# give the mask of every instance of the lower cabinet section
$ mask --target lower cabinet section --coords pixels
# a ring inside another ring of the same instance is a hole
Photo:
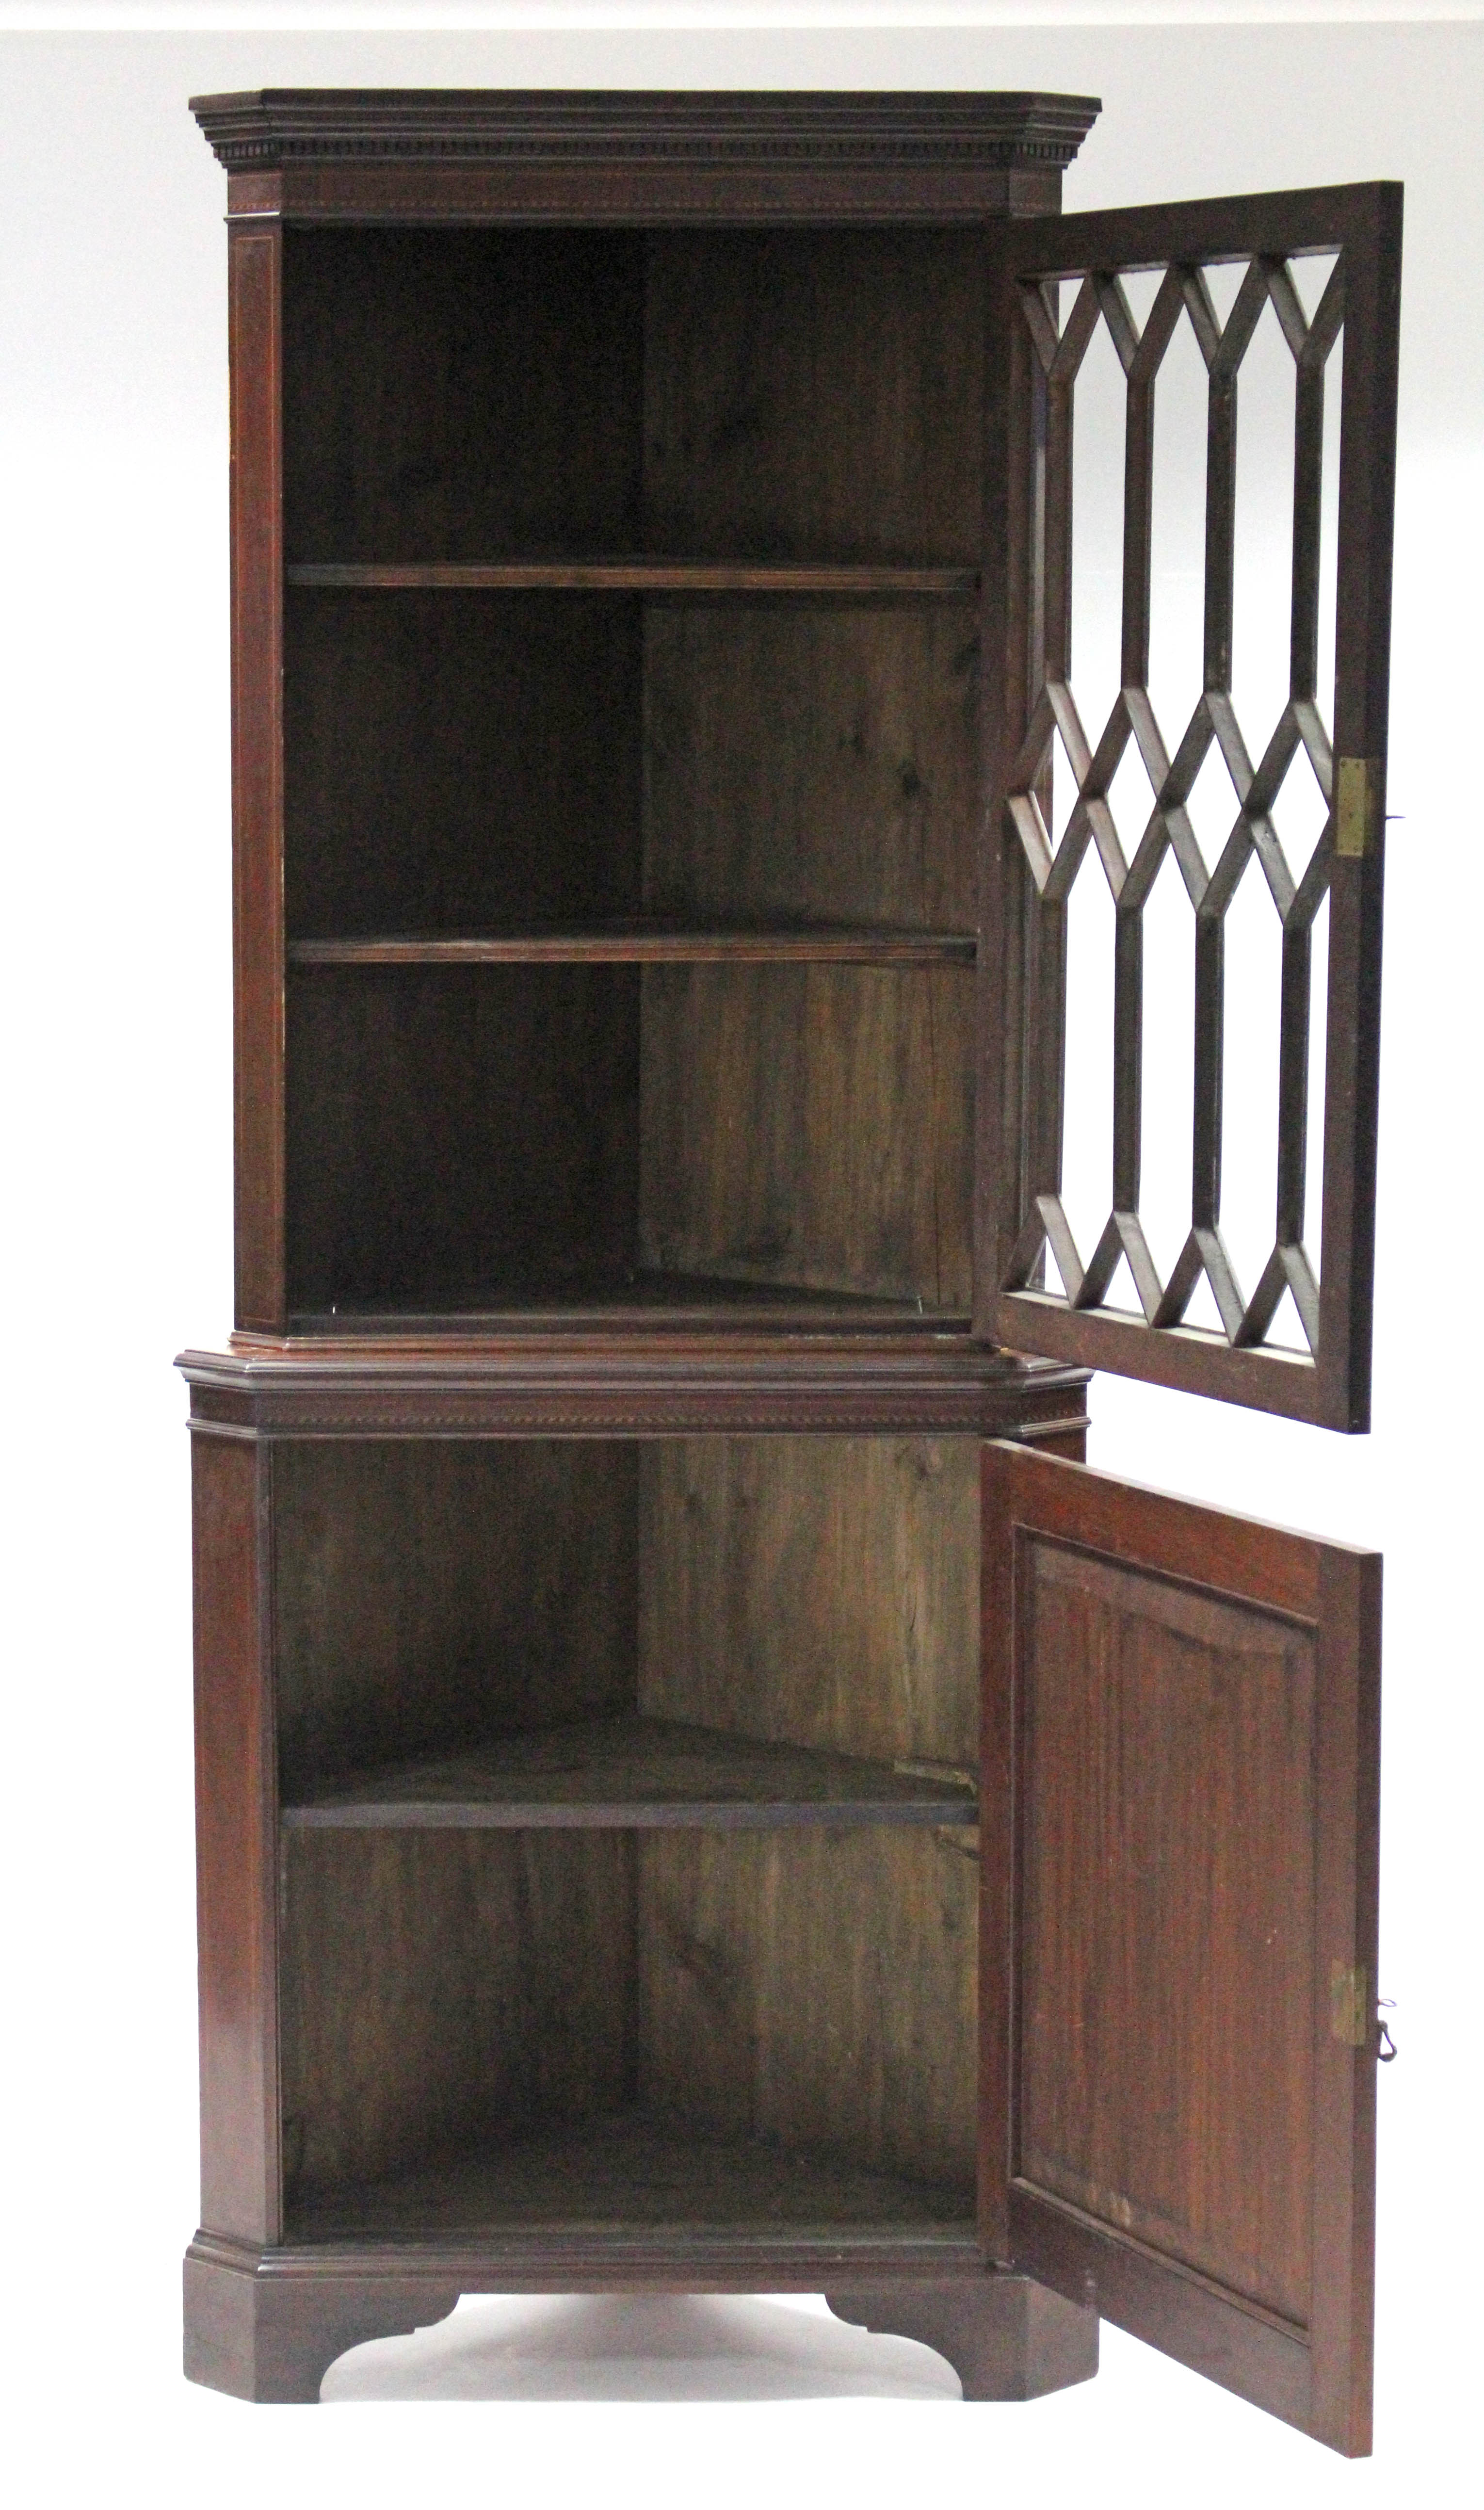
[[[860,1829],[753,1832],[577,1830],[288,1833],[281,1959],[285,2233],[303,2238],[556,2227],[613,2232],[627,2225],[718,2230],[974,2229],[976,1866],[963,1829]]]
[[[957,2365],[968,2395],[1030,2396],[1090,2372],[1098,2313],[1348,2453],[1370,2441],[1380,1561],[1160,1497],[1018,1445],[961,1434],[240,1435],[196,1440],[204,2227],[188,2260],[193,2375],[249,2395],[307,2395],[345,2345],[443,2314],[461,2291],[812,2290],[868,2325],[923,2336]]]

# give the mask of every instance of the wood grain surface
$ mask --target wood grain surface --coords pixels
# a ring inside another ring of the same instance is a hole
[[[940,1765],[896,1765],[725,1733],[701,1726],[621,1713],[482,1743],[452,1755],[400,1761],[324,1788],[284,1808],[285,1825],[296,1828],[788,1828],[811,1824],[972,1824],[978,1816],[972,1777]]]

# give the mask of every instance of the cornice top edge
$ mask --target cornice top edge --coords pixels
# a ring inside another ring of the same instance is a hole
[[[229,171],[334,162],[459,161],[466,164],[521,162],[786,165],[808,156],[833,163],[1067,167],[1101,108],[1096,98],[1028,92],[774,92],[358,90],[260,90],[191,98],[191,110],[217,158]]]

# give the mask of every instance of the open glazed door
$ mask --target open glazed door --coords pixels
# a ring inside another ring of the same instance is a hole
[[[982,2228],[990,2252],[1097,2308],[1117,2324],[1350,2455],[1370,2449],[1376,2018],[1375,1994],[1381,1560],[1162,1497],[1019,1447],[984,1449],[984,1698],[981,1830]]]
[[[1351,1430],[1368,1423],[1401,187],[1373,185],[1006,223],[995,281],[1001,374],[987,475],[1006,488],[990,519],[984,577],[985,655],[1006,660],[989,689],[976,1330],[987,1339]],[[1236,1180],[1237,1146],[1264,1136],[1257,1168]],[[1233,1237],[1237,1184],[1252,1209]]]

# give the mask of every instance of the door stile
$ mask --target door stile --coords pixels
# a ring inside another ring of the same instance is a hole
[[[1373,2358],[1377,2055],[1378,1873],[1382,1566],[1379,1556],[1325,1550],[1321,1553],[1315,1791],[1320,1810],[1315,1882],[1314,2079],[1314,2256],[1311,2310],[1312,2429],[1346,2455],[1370,2452]]]
[[[1402,212],[1401,186],[1378,184],[1360,195],[1353,245],[1346,256],[1346,330],[1364,355],[1346,355],[1343,377],[1336,645],[1334,862],[1331,873],[1323,1211],[1324,1271],[1319,1293],[1319,1374],[1322,1418],[1356,1431],[1369,1427],[1379,1087],[1380,1010]]]

